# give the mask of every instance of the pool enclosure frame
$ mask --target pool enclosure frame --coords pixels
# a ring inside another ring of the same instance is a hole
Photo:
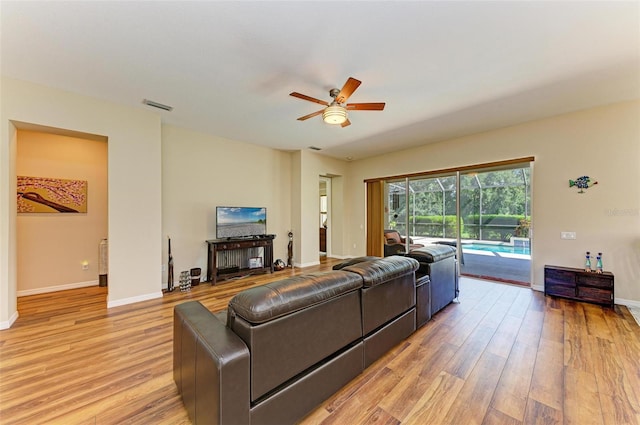
[[[475,189],[479,190],[479,206],[478,211],[479,219],[478,224],[469,224],[465,223],[465,226],[472,227],[477,227],[480,241],[485,240],[482,233],[487,229],[493,227],[503,227],[505,226],[488,224],[483,223],[484,206],[483,203],[483,191],[487,189],[502,187],[522,186],[524,190],[525,194],[530,190],[530,179],[527,175],[528,173],[524,172],[525,168],[513,168],[518,171],[522,180],[522,185],[511,184],[494,184],[488,185],[481,183],[477,173],[471,176],[476,186],[474,187],[469,186],[463,187],[459,184],[455,186],[448,184],[443,184],[443,179],[455,178],[457,182],[461,182],[460,175],[454,175],[435,177],[426,177],[411,179],[407,178],[402,181],[387,181],[388,195],[388,199],[392,198],[396,195],[400,196],[405,195],[407,186],[409,191],[413,196],[409,196],[410,202],[407,198],[407,203],[412,202],[411,208],[405,207],[405,212],[414,211],[409,217],[410,221],[409,225],[405,225],[405,232],[400,232],[412,236],[418,236],[416,229],[416,194],[425,192],[434,193],[438,192],[442,194],[442,220],[440,224],[442,229],[442,238],[446,238],[446,217],[447,199],[446,192],[460,192],[463,190]],[[430,189],[417,191],[410,183],[424,178],[428,178],[436,182],[438,186],[438,190]],[[524,220],[530,220],[530,201],[529,196],[524,195]],[[460,199],[456,197],[456,205]]]

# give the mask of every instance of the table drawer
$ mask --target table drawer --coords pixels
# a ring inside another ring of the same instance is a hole
[[[594,274],[592,275],[577,275],[577,283],[580,285],[587,285],[596,287],[609,289],[613,288],[613,279],[607,276],[600,274]]]
[[[569,271],[554,269],[545,268],[545,282],[571,284],[575,283],[575,273]]]
[[[546,283],[545,286],[545,293],[548,295],[554,295],[568,297],[576,297],[576,290],[575,286],[562,285]]]
[[[613,301],[613,293],[611,290],[607,290],[591,287],[578,287],[578,297],[583,300],[601,303],[611,304]]]

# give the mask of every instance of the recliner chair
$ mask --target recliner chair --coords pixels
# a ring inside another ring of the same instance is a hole
[[[459,295],[457,262],[455,257],[456,249],[450,246],[434,244],[414,250],[407,254],[408,257],[416,259],[420,265],[416,275],[416,280],[428,274],[430,280],[430,293],[431,315],[435,314],[454,300]]]
[[[393,255],[404,254],[406,253],[406,238],[403,238],[397,230],[384,230],[384,255],[385,257]],[[420,248],[425,246],[421,244],[415,244],[411,238],[409,238],[409,251]]]

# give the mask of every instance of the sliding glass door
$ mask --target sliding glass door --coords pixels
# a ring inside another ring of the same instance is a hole
[[[386,182],[385,187],[385,213],[384,217],[385,223],[385,230],[396,230],[400,235],[405,236],[407,235],[407,195],[406,179],[391,181]]]
[[[464,170],[385,181],[384,198],[385,253],[398,253],[386,245],[394,242],[387,237],[387,231],[394,230],[404,243],[403,253],[410,249],[412,244],[443,244],[456,247],[461,274],[523,284],[530,284],[530,243],[531,201],[530,168],[528,162],[503,164],[496,166],[474,169],[466,166]]]
[[[426,244],[443,241],[455,241],[457,237],[456,204],[456,175],[443,175],[439,176],[388,181],[386,185],[386,229],[396,230],[404,239],[408,236],[413,244]]]
[[[468,171],[460,174],[460,200],[461,246],[464,262],[460,262],[461,274],[517,283],[530,284],[530,237],[529,233],[531,213],[530,167],[526,166],[520,165],[514,168],[481,171]]]
[[[410,179],[408,183],[409,189],[409,223],[408,234],[419,243],[426,244],[444,240],[455,240],[457,236],[456,215],[456,179],[455,175]]]

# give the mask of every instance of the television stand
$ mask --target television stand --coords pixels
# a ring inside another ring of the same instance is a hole
[[[250,275],[274,271],[273,264],[273,240],[276,235],[264,235],[264,236],[245,238],[228,238],[209,240],[206,241],[208,245],[208,258],[207,281],[214,285],[219,281]]]

